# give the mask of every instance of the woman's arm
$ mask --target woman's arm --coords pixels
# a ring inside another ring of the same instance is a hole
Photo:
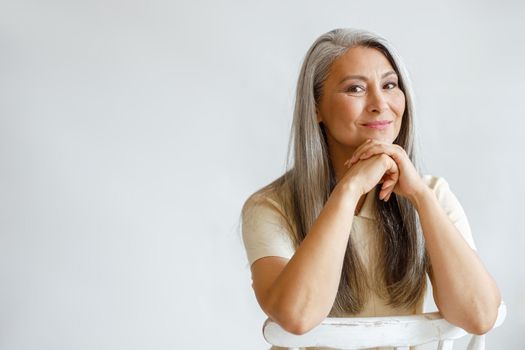
[[[379,155],[361,163],[347,172],[334,189],[320,214],[297,249],[293,257],[287,263],[284,258],[272,257],[263,258],[254,262],[252,266],[253,287],[258,301],[265,313],[290,333],[303,334],[319,324],[329,314],[337,294],[345,254],[353,220],[353,214],[360,197],[369,191],[389,172],[397,176],[397,166],[391,158],[385,155]]]
[[[399,178],[393,189],[394,193],[409,199],[418,212],[421,224],[426,241],[426,248],[430,258],[432,269],[430,277],[433,288],[435,302],[444,318],[473,334],[483,334],[492,328],[496,319],[501,299],[499,290],[496,284],[482,264],[477,255],[468,245],[444,211],[433,192],[423,181],[417,172],[403,148],[394,144],[387,144],[377,140],[373,140],[357,148],[349,162],[351,167],[363,160],[378,154],[385,154],[391,157],[396,163],[399,169]],[[388,192],[386,200],[391,196]]]
[[[260,305],[264,312],[288,331],[295,334],[303,334],[319,324],[329,313],[333,305],[337,293],[343,262],[353,218],[352,214],[359,199],[351,188],[345,189],[341,187],[334,190],[317,219],[291,259],[287,263],[283,258],[269,257],[257,260],[252,266],[253,287]]]
[[[501,301],[500,292],[495,282],[486,270],[475,252],[462,237],[441,206],[437,198],[430,188],[425,186],[418,192],[413,195],[409,199],[418,212],[426,243],[426,247],[432,266],[430,277],[433,287],[434,298],[437,306],[445,319],[473,334],[484,334],[492,328],[497,317],[497,311]]]

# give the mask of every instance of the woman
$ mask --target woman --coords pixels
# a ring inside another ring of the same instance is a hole
[[[478,258],[464,211],[444,179],[433,176],[420,176],[414,164],[413,127],[414,111],[409,79],[400,58],[386,40],[370,32],[338,28],[319,37],[308,51],[299,76],[292,133],[293,164],[284,175],[251,196],[243,207],[243,237],[252,272],[253,288],[262,310],[289,332],[301,334],[310,330],[327,317],[404,315],[421,313],[428,274],[437,307],[446,320],[474,334],[482,334],[491,329],[496,319],[500,298],[498,287]]]

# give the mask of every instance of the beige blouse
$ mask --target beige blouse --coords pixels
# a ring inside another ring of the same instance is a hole
[[[290,259],[296,251],[289,234],[282,208],[274,199],[266,197],[264,201],[247,201],[242,219],[242,235],[250,267],[258,259],[268,256],[276,256]],[[351,230],[351,234],[361,258],[367,270],[369,282],[374,282],[373,274],[375,269],[373,262],[377,261],[375,245],[374,204],[375,189],[368,193],[360,212],[354,218]],[[426,184],[432,189],[446,213],[472,249],[476,249],[467,218],[463,209],[456,197],[451,191],[448,184],[443,178],[427,175],[422,177]],[[359,314],[347,315],[337,315],[337,317],[353,316],[352,317],[407,315],[422,313],[424,300],[422,300],[412,309],[393,308],[387,304],[385,299],[381,297],[376,288],[373,286],[363,309]],[[425,298],[432,298],[431,294],[427,293]],[[319,350],[324,348],[306,348],[312,350]],[[277,346],[270,349],[282,349]]]

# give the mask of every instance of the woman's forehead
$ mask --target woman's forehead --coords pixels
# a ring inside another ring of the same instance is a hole
[[[330,75],[334,78],[343,77],[347,75],[376,75],[381,76],[388,72],[393,71],[393,68],[386,56],[379,49],[365,47],[361,46],[357,46],[349,49],[342,55],[335,60],[332,65],[330,71]]]

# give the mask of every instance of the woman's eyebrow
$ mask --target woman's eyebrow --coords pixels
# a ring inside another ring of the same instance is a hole
[[[340,84],[350,79],[354,79],[366,81],[368,80],[367,77],[360,75],[347,75],[349,76],[345,76],[338,84]],[[396,72],[392,70],[385,73],[381,76],[381,79],[383,79],[391,75],[397,75],[397,73]]]

